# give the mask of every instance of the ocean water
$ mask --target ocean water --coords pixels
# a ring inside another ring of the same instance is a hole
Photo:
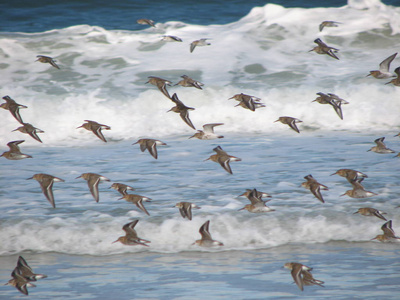
[[[20,149],[34,158],[14,161],[0,157],[0,281],[7,282],[19,256],[23,256],[37,273],[48,274],[28,291],[33,299],[174,299],[291,299],[302,296],[308,299],[397,299],[400,286],[400,243],[381,243],[370,240],[380,233],[384,220],[353,214],[359,207],[373,207],[385,212],[396,233],[400,234],[400,215],[399,158],[392,154],[379,154],[369,151],[378,137],[384,137],[388,147],[399,153],[400,111],[400,88],[366,75],[378,68],[380,62],[400,49],[400,10],[395,1],[327,1],[322,8],[319,3],[295,1],[269,3],[232,1],[224,7],[211,1],[188,5],[181,1],[164,3],[161,9],[134,1],[96,5],[92,0],[54,4],[43,1],[2,4],[8,18],[0,28],[0,88],[2,97],[7,95],[29,108],[20,110],[23,119],[46,132],[40,134],[43,144],[15,130],[19,123],[5,110],[0,111],[0,139],[3,153],[9,141],[25,139]],[[214,130],[225,137],[217,140],[188,139],[195,133],[176,113],[166,111],[175,105],[154,86],[146,84],[148,75],[162,77],[174,83],[167,89],[193,109],[189,116],[197,130],[207,123],[225,123]],[[362,200],[341,195],[352,188],[343,177],[329,175],[342,168],[352,168],[368,174],[363,186],[379,195]],[[313,267],[315,278],[325,282],[324,287],[308,286],[301,293],[283,264],[292,260]],[[268,205],[276,211],[263,214],[253,214],[240,209],[249,202],[239,195],[252,187],[272,195]],[[149,217],[109,187],[114,181],[134,186],[136,193],[153,199],[145,204]],[[49,204],[35,180],[25,180],[37,173],[47,173],[66,180],[54,183],[55,209]],[[151,241],[150,247],[128,246],[113,242],[123,234],[122,225],[137,219],[137,236]],[[319,92],[337,94],[350,103],[342,106],[344,119],[340,119],[331,107],[313,102]],[[100,202],[95,202],[84,180],[75,178],[86,171],[102,174],[111,180],[99,184]],[[223,170],[219,164],[207,160],[217,145],[243,161],[231,163],[232,175]],[[266,106],[253,112],[236,106],[238,102],[228,99],[239,92],[259,97]],[[208,219],[212,238],[225,243],[222,248],[202,248],[192,245],[200,237],[199,228]],[[326,203],[322,203],[300,185],[308,173],[330,189],[322,192]],[[157,160],[132,143],[143,137],[159,139],[168,145],[159,147]],[[339,61],[310,51],[318,37],[338,50]],[[108,142],[104,143],[90,132],[80,128],[86,119],[112,126],[103,132]],[[202,208],[193,212],[193,221],[183,219],[174,204],[183,201],[193,202]],[[204,83],[203,90],[174,86],[184,73]],[[291,116],[300,119],[298,134],[286,125],[274,122],[281,116]],[[18,299],[26,297],[10,286],[1,286],[0,299]],[[38,54],[54,57],[61,70],[35,61]],[[190,43],[198,38],[209,38],[210,45],[189,51]],[[136,18],[154,16],[156,28],[135,24]],[[327,27],[321,33],[317,26],[324,20],[339,21],[339,27]],[[180,36],[184,42],[167,43],[160,40],[165,34]],[[392,62],[391,71],[400,66],[400,58]]]

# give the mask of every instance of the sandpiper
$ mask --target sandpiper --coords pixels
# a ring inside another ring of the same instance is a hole
[[[335,59],[339,60],[339,58],[333,53],[339,51],[338,49],[328,46],[319,38],[318,38],[313,41],[319,46],[314,47],[313,49],[309,50],[309,52],[313,51],[319,54],[326,54]]]
[[[41,130],[28,123],[22,123],[23,126],[21,126],[14,130],[12,131],[19,131],[22,133],[28,134],[33,138],[38,141],[42,143],[42,142],[37,133],[43,133],[45,132]]]
[[[343,120],[343,114],[342,109],[341,107],[342,103],[348,104],[348,102],[346,100],[342,99],[336,95],[334,94],[329,94],[327,95],[323,93],[320,92],[316,94],[319,95],[316,99],[311,102],[315,102],[315,101],[321,104],[328,104],[332,106],[339,117]]]
[[[197,132],[192,136],[188,138],[192,138],[195,137],[202,140],[208,140],[220,138],[222,138],[225,136],[218,135],[214,133],[214,127],[224,125],[224,123],[210,123],[208,124],[204,124],[203,126],[203,130],[197,130]]]
[[[19,140],[15,141],[12,141],[8,143],[7,144],[10,150],[5,152],[0,155],[0,157],[2,156],[10,160],[18,160],[26,158],[32,158],[32,156],[25,154],[21,153],[20,149],[18,145],[24,142],[26,140]]]
[[[253,96],[242,93],[238,94],[236,94],[227,100],[233,99],[240,102],[244,98],[249,98],[255,102],[257,102],[261,101],[261,98],[260,98]]]
[[[298,133],[300,133],[300,132],[296,124],[297,123],[302,122],[302,121],[296,118],[286,116],[282,116],[277,120],[273,122],[278,122],[278,121],[284,124],[286,124],[292,129]]]
[[[210,45],[212,44],[207,42],[208,38],[204,38],[197,40],[193,41],[190,45],[190,52],[192,53],[194,50],[196,46],[205,46]]]
[[[368,176],[362,172],[351,169],[339,169],[334,173],[330,175],[338,175],[345,178],[351,183],[355,181],[359,182],[360,183],[365,179],[363,178],[368,178]]]
[[[241,159],[240,158],[229,155],[219,146],[213,149],[217,154],[212,155],[204,161],[209,160],[219,163],[228,173],[233,174],[231,168],[229,164],[232,161],[241,161]]]
[[[397,74],[397,78],[393,79],[389,82],[385,83],[388,84],[392,84],[396,86],[400,86],[400,67],[398,67],[393,71]]]
[[[36,287],[36,285],[32,284],[28,279],[24,278],[21,274],[21,272],[18,267],[15,267],[12,273],[11,272],[12,279],[11,279],[5,284],[8,285],[8,284],[16,288],[22,293],[26,295],[29,295],[27,287]]]
[[[126,194],[121,198],[117,199],[119,200],[123,199],[134,204],[140,209],[148,215],[150,215],[144,206],[143,202],[148,201],[146,202],[150,202],[151,200],[151,198],[150,198],[135,194]]]
[[[234,99],[240,103],[235,106],[240,106],[246,109],[248,109],[252,111],[255,111],[257,108],[264,107],[266,106],[262,103],[258,101],[262,100],[260,98],[245,94],[242,93],[238,94],[237,94],[227,100],[232,99]]]
[[[362,207],[364,208],[359,208],[357,212],[353,213],[356,214],[358,213],[365,216],[375,216],[383,220],[387,221],[387,219],[382,215],[386,213],[373,208],[367,207]]]
[[[394,77],[392,73],[389,72],[391,62],[394,60],[397,54],[398,53],[394,53],[394,54],[390,56],[381,62],[379,66],[379,70],[374,70],[369,72],[371,73],[366,76],[372,76],[375,78],[379,79],[383,79],[387,78]]]
[[[182,42],[182,39],[176,36],[169,35],[166,35],[162,36],[162,41],[169,42]]]
[[[176,84],[174,85],[180,85],[184,87],[194,87],[198,89],[202,89],[202,86],[204,86],[204,84],[198,81],[197,81],[186,75],[183,75],[180,77],[184,79],[180,81]]]
[[[179,208],[180,213],[183,218],[187,218],[190,220],[192,220],[192,208],[200,209],[200,207],[192,203],[188,202],[180,202],[173,206]]]
[[[171,100],[177,105],[173,107],[168,111],[172,111],[180,114],[180,116],[184,122],[192,128],[195,129],[195,128],[191,121],[189,117],[189,110],[194,110],[194,108],[185,106],[182,101],[179,100],[177,95],[178,94],[174,93],[171,99]]]
[[[264,201],[263,201],[261,197],[262,193],[258,192],[255,188],[248,194],[247,198],[250,200],[251,204],[248,204],[244,207],[238,210],[248,210],[249,212],[256,213],[262,213],[266,212],[275,211],[276,210],[272,209],[265,204],[265,203],[270,200]]]
[[[319,29],[321,32],[324,28],[325,27],[338,27],[338,24],[342,24],[340,22],[332,21],[324,21],[319,25]]]
[[[130,190],[135,190],[134,188],[125,184],[119,183],[113,183],[110,188],[114,189],[120,193],[120,194],[124,195],[128,194],[127,191]]]
[[[225,245],[223,243],[212,239],[211,235],[209,232],[209,225],[210,221],[208,220],[200,227],[199,232],[200,233],[202,238],[200,240],[196,240],[194,244],[192,245],[196,244],[203,247],[221,246]]]
[[[259,198],[265,198],[265,197],[269,198],[273,197],[270,194],[256,190],[256,197]],[[250,200],[249,198],[250,194],[256,189],[247,189],[245,190],[247,191],[242,194],[238,196],[241,197],[239,196],[244,196],[246,197]],[[269,200],[265,200],[267,201],[263,201],[266,202],[271,201]]]
[[[19,270],[20,271],[19,274],[25,278],[30,281],[37,281],[38,279],[47,278],[47,275],[43,274],[35,274],[32,269],[27,263],[25,259],[21,256],[20,255],[17,263],[17,267]]]
[[[366,191],[362,184],[360,182],[356,181],[353,181],[349,183],[351,183],[353,187],[353,189],[347,191],[343,194],[340,196],[348,195],[349,197],[356,198],[362,198],[371,197],[377,195],[377,194],[370,191]]]
[[[119,242],[125,245],[135,246],[138,245],[142,245],[148,247],[147,243],[150,243],[150,241],[139,238],[135,229],[134,228],[139,221],[140,220],[135,220],[135,221],[125,224],[122,228],[125,232],[125,236],[120,237],[115,241],[113,243]]]
[[[301,186],[305,188],[310,190],[315,197],[323,203],[325,202],[323,198],[320,190],[322,189],[324,190],[328,190],[328,187],[324,186],[326,185],[321,184],[316,180],[315,180],[311,174],[308,175],[303,178],[307,180],[307,181],[302,183]]]
[[[0,107],[6,110],[9,110],[12,115],[19,123],[24,124],[19,112],[19,109],[23,108],[27,108],[27,106],[16,103],[16,101],[12,99],[12,98],[8,96],[4,96],[3,99],[7,102],[5,103],[0,104]]]
[[[144,25],[148,25],[152,27],[155,27],[155,24],[153,20],[144,18],[140,18],[142,19],[138,19],[137,22],[139,24]]]
[[[52,189],[54,182],[64,182],[64,180],[60,178],[51,175],[40,173],[36,174],[29,178],[27,179],[34,179],[38,181],[41,187],[43,193],[54,209],[56,207],[53,193]]]
[[[387,148],[384,142],[385,137],[382,137],[377,139],[373,142],[375,142],[377,146],[375,146],[368,150],[366,152],[371,151],[382,154],[394,153],[396,152],[392,150],[388,148]]]
[[[169,85],[169,86],[173,83],[169,81],[158,77],[152,76],[148,76],[149,80],[145,84],[149,83],[156,86],[166,97],[170,99],[171,98],[167,90],[166,86]]]
[[[79,176],[75,179],[82,178],[87,181],[88,186],[90,191],[96,202],[99,202],[99,193],[98,186],[101,180],[102,181],[110,181],[109,179],[101,175],[94,173],[84,173]]]
[[[35,61],[38,61],[42,63],[47,63],[51,64],[54,67],[58,69],[60,69],[58,65],[55,62],[57,61],[55,60],[51,57],[42,55],[37,55],[37,58],[39,58]]]
[[[317,285],[321,286],[325,282],[318,280],[314,279],[311,273],[312,268],[309,267],[299,263],[293,262],[289,262],[291,263],[285,263],[284,267],[290,270],[291,270],[291,274],[296,284],[302,292],[304,290],[304,286],[307,285]]]
[[[156,146],[159,145],[167,145],[167,144],[159,140],[151,139],[139,139],[137,142],[133,143],[133,145],[138,144],[140,145],[140,150],[143,152],[147,149],[150,154],[156,159],[158,158],[158,155]]]
[[[110,130],[111,128],[111,127],[106,125],[95,122],[96,121],[85,120],[86,123],[76,128],[83,128],[89,131],[91,131],[100,139],[104,142],[108,142],[107,141],[104,137],[101,131],[102,129],[106,130]]]
[[[396,236],[394,231],[392,228],[392,220],[387,221],[389,222],[384,223],[382,227],[381,228],[384,234],[382,235],[378,235],[374,238],[372,240],[376,239],[377,240],[381,242],[391,242],[400,239],[400,237],[398,237]]]

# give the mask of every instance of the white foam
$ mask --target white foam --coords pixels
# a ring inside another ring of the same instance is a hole
[[[184,73],[206,84],[203,91],[178,86],[169,88],[171,94],[175,92],[184,103],[197,109],[190,112],[190,117],[197,128],[208,122],[222,122],[226,124],[217,129],[221,132],[285,132],[283,125],[274,122],[280,115],[290,115],[304,121],[299,127],[327,130],[364,130],[368,128],[379,130],[400,127],[398,115],[400,88],[383,84],[388,81],[365,77],[370,71],[376,69],[382,60],[400,49],[399,38],[393,38],[400,33],[400,8],[387,6],[378,1],[349,1],[348,5],[338,8],[286,8],[273,4],[253,8],[248,15],[236,22],[224,25],[197,26],[173,21],[158,25],[158,29],[147,29],[139,31],[106,30],[95,26],[81,25],[35,34],[13,33],[2,34],[0,44],[2,51],[2,73],[8,75],[0,77],[0,94],[9,96],[30,108],[20,111],[24,120],[45,131],[40,135],[45,145],[73,145],[83,142],[102,142],[85,129],[75,129],[87,119],[109,125],[113,129],[104,133],[109,140],[134,139],[140,136],[192,135],[193,131],[173,112],[166,113],[174,104],[159,92],[156,87],[145,83],[150,75],[163,77],[176,83]],[[19,125],[8,112],[2,110],[0,132],[4,142],[24,138],[29,145],[40,146],[36,141],[18,132],[10,132]],[[350,105],[343,105],[344,121],[339,119],[332,108],[311,102],[319,91],[334,93],[349,101]],[[241,92],[260,97],[267,106],[254,112],[235,106],[236,102],[227,98]],[[329,44],[340,49],[339,62],[327,56],[306,52],[314,46],[313,39],[320,37]],[[35,61],[37,54],[49,55],[57,59],[62,70]],[[189,43],[200,38],[210,38],[211,46],[196,47],[193,53],[189,53]],[[173,34],[182,38],[184,43],[164,43],[160,41],[163,34]],[[327,19],[341,22],[340,27],[318,30],[319,23]],[[399,65],[399,57],[392,64],[392,71]]]

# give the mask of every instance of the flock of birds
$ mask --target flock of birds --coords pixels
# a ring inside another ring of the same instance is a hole
[[[22,293],[28,295],[28,287],[34,287],[33,281],[48,276],[41,274],[35,274],[21,255],[11,275],[12,277],[7,284],[14,286]],[[175,92],[171,97],[166,86],[171,86],[172,82],[156,76],[149,76],[147,82],[157,87],[161,92],[165,96],[175,104],[169,111],[178,113],[183,121],[192,129],[197,130],[189,118],[189,111],[195,109],[185,105],[178,97]],[[365,189],[361,182],[369,176],[361,172],[350,169],[341,169],[330,175],[344,176],[353,188],[342,194],[355,198],[361,198],[370,197],[376,194]],[[19,110],[28,107],[18,103],[9,96],[4,96],[5,103],[0,104],[1,108],[8,110],[15,119],[22,125],[15,130],[29,135],[34,139],[42,143],[38,133],[45,132],[26,122],[21,118]],[[295,283],[302,292],[305,286],[312,285],[323,286],[324,282],[314,278],[311,272],[312,268],[296,262],[285,263],[284,267],[290,270]],[[267,193],[258,191],[254,189],[249,189],[241,195],[247,197],[250,203],[239,210],[246,210],[252,213],[262,213],[275,211],[265,204],[270,200],[262,200],[266,197],[272,197]],[[370,207],[363,207],[353,214],[360,214],[366,216],[375,216],[387,222],[381,227],[383,234],[372,238],[382,242],[388,242],[400,239],[395,234],[392,228],[392,221],[385,218],[383,212]],[[48,174],[38,173],[27,179],[34,179],[38,181],[44,195],[54,209],[56,206],[52,189],[54,182],[63,182],[63,179]],[[138,237],[135,227],[140,220],[135,220],[122,226],[125,235],[118,238],[114,243],[119,242],[125,245],[139,245],[147,247],[150,241]],[[150,215],[143,203],[152,200],[148,197],[128,193],[133,187],[120,183],[114,183],[110,186],[121,194],[123,199],[134,204],[146,214]],[[317,98],[313,101],[323,104],[329,104],[341,119],[343,119],[342,105],[349,102],[332,93],[326,93],[319,92]],[[230,163],[242,159],[230,155],[219,146],[213,149],[215,154],[206,159],[220,164],[226,172],[233,174]],[[84,173],[77,177],[86,180],[90,191],[95,201],[99,203],[99,193],[98,186],[101,181],[111,181],[104,176],[94,173]],[[265,106],[258,97],[241,93],[228,98],[238,101],[237,105],[252,111]],[[212,239],[209,229],[210,221],[208,220],[198,229],[202,239],[197,240],[192,244],[204,247],[224,246],[222,242]],[[325,203],[320,190],[328,190],[328,187],[320,183],[310,174],[304,177],[307,180],[300,185],[309,190],[320,202]],[[390,65],[398,53],[394,53],[380,63],[379,70],[373,70],[366,76],[372,76],[378,79],[385,79],[396,76],[389,72]],[[19,145],[25,140],[16,140],[8,143],[9,150],[0,155],[10,160],[18,160],[33,157],[20,151]],[[198,130],[191,138],[196,138],[204,140],[224,138],[214,132],[214,127],[223,125],[223,123],[211,123],[203,125],[203,130]],[[137,141],[142,152],[147,150],[153,158],[158,159],[157,146],[167,144],[157,139],[145,138]],[[90,131],[103,142],[107,142],[101,130],[110,130],[112,127],[85,119],[85,123],[78,127]],[[325,44],[319,37],[314,42],[318,45],[310,50],[320,54],[325,54],[339,60],[336,54],[339,50]],[[201,208],[190,202],[180,202],[175,205],[182,217],[192,221],[192,210]],[[303,122],[295,117],[281,116],[275,121],[287,125],[293,130],[300,133],[296,124]],[[184,75],[176,85],[201,89],[204,84]],[[392,149],[386,148],[383,137],[375,140],[376,145],[369,150],[378,153],[394,153]],[[38,55],[36,60],[42,63],[48,63],[55,68],[60,69],[53,57]],[[196,46],[206,46],[211,44],[204,38],[191,42],[189,52],[193,52]],[[324,21],[319,25],[320,32],[326,27],[335,27],[341,23],[333,21]],[[386,84],[400,85],[400,66],[394,70],[398,77],[392,80]],[[174,36],[163,36],[162,40],[168,42],[182,42],[181,38]],[[155,27],[154,21],[147,19],[138,19],[137,23]]]

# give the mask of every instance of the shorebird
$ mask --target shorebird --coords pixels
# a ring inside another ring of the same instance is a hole
[[[267,193],[259,191],[256,190],[256,197],[259,198],[264,198],[266,197],[271,198],[271,195]],[[250,200],[249,198],[250,194],[256,189],[246,189],[246,192],[242,193],[244,194],[239,195],[239,197],[244,196],[248,198]],[[263,201],[266,202],[271,201],[269,200],[265,200],[267,201]]]
[[[394,231],[392,228],[392,220],[387,221],[389,222],[384,223],[382,227],[381,228],[383,232],[383,235],[378,235],[374,238],[370,240],[375,240],[375,239],[381,242],[391,242],[396,240],[400,238],[396,236]]]
[[[17,102],[8,96],[3,96],[5,97],[1,97],[7,102],[5,103],[0,104],[0,107],[6,110],[9,110],[12,115],[19,123],[24,124],[19,112],[19,109],[23,108],[27,108],[27,106],[16,103]]]
[[[189,110],[194,110],[194,108],[185,106],[182,101],[179,100],[177,95],[178,94],[174,93],[171,99],[171,100],[177,105],[173,107],[167,112],[172,111],[180,114],[180,116],[185,123],[192,128],[195,129],[195,128],[191,121],[189,117]]]
[[[338,49],[328,46],[319,38],[318,38],[313,41],[319,46],[314,47],[313,49],[309,50],[309,52],[313,51],[319,54],[326,54],[335,59],[339,60],[339,58],[333,53],[339,51]]]
[[[366,76],[372,76],[375,78],[379,79],[383,79],[387,78],[394,77],[392,73],[389,72],[391,62],[394,60],[397,54],[398,53],[394,53],[394,54],[390,56],[381,62],[379,66],[379,70],[374,70],[369,72],[371,73]]]
[[[354,189],[350,190],[347,191],[343,194],[340,196],[348,195],[349,197],[356,198],[362,198],[371,197],[376,195],[378,194],[368,191],[367,192],[361,183],[357,181],[352,181],[354,182],[349,182],[352,184],[353,188]]]
[[[341,103],[348,104],[348,102],[346,100],[342,99],[336,95],[334,94],[326,94],[319,92],[316,94],[319,95],[316,99],[311,102],[317,102],[321,104],[328,104],[332,106],[339,117],[343,120],[343,114],[341,106],[343,104]]]
[[[310,190],[315,197],[323,203],[325,202],[323,198],[320,189],[327,190],[329,188],[315,180],[311,174],[308,175],[303,178],[307,180],[307,181],[302,183],[301,186],[305,188]]]
[[[32,284],[28,279],[24,278],[21,274],[21,272],[18,267],[15,267],[12,273],[11,272],[12,279],[9,280],[6,284],[6,285],[10,285],[16,288],[22,293],[26,295],[29,295],[27,287],[36,287],[36,285]]]
[[[225,136],[218,135],[214,133],[214,127],[222,125],[224,125],[224,123],[211,123],[203,125],[203,130],[197,130],[197,131],[193,136],[189,137],[189,139],[194,137],[203,140],[209,140],[218,138],[222,138]]]
[[[324,28],[325,27],[338,27],[338,24],[342,24],[340,22],[332,21],[323,21],[319,26],[320,33]]]
[[[192,203],[188,202],[180,202],[173,206],[179,208],[180,213],[183,218],[187,218],[190,220],[192,220],[192,208],[200,209],[200,207]]]
[[[150,243],[150,241],[139,238],[135,229],[134,228],[139,221],[140,220],[135,220],[135,221],[125,224],[122,228],[125,232],[125,236],[120,237],[115,241],[113,243],[119,242],[125,245],[135,246],[138,245],[142,245],[148,247],[147,243]]]
[[[277,120],[273,122],[278,122],[278,121],[284,124],[286,124],[292,129],[298,133],[300,133],[300,132],[296,124],[297,123],[302,122],[301,120],[291,117],[286,116],[282,116]]]
[[[26,158],[32,158],[32,156],[25,154],[21,153],[20,149],[18,145],[24,142],[26,140],[19,140],[15,141],[12,141],[8,143],[7,144],[10,150],[5,152],[0,155],[0,157],[2,156],[10,160],[18,160]]]
[[[365,216],[375,216],[383,220],[387,221],[387,219],[382,215],[386,213],[373,208],[367,207],[362,207],[364,208],[359,208],[357,212],[356,212],[352,214],[356,214],[358,213]]]
[[[117,199],[119,200],[123,199],[134,204],[140,209],[148,215],[150,215],[144,206],[143,202],[148,201],[146,202],[150,202],[151,200],[151,198],[150,198],[135,194],[126,194],[121,198]]]
[[[140,18],[142,19],[138,19],[137,22],[139,24],[144,25],[148,25],[152,27],[155,27],[155,24],[153,20],[144,18]]]
[[[183,75],[180,77],[184,79],[180,81],[176,84],[174,85],[180,85],[184,87],[194,87],[198,89],[202,89],[202,86],[204,86],[204,84],[198,81],[197,81],[186,75]]]
[[[162,41],[169,42],[182,42],[182,39],[176,36],[169,35],[166,35],[162,36]]]
[[[382,154],[393,153],[395,153],[396,152],[392,150],[388,148],[387,148],[384,142],[385,137],[382,137],[377,139],[373,142],[375,142],[377,146],[375,146],[368,150],[366,151],[371,151]]]
[[[204,38],[197,40],[193,41],[190,45],[190,52],[192,53],[194,50],[196,46],[205,46],[210,45],[212,44],[207,42],[208,38]]]
[[[290,270],[291,270],[291,274],[295,282],[301,291],[303,291],[305,285],[317,285],[321,286],[325,282],[318,280],[314,279],[311,273],[310,273],[313,269],[309,267],[299,263],[293,262],[289,262],[291,263],[285,263],[284,267]]]
[[[385,83],[388,84],[392,84],[396,86],[400,86],[400,67],[398,67],[393,71],[397,74],[397,78],[393,79],[389,82]]]
[[[261,98],[260,98],[253,96],[242,93],[238,94],[236,94],[227,100],[233,99],[240,102],[244,98],[249,98],[255,102],[257,102],[261,101]]]
[[[334,173],[329,176],[336,175],[338,175],[347,179],[349,183],[351,183],[355,181],[360,183],[365,179],[363,178],[368,178],[368,176],[362,172],[351,169],[339,169]]]
[[[235,106],[240,106],[246,109],[248,109],[252,111],[254,111],[258,108],[263,107],[265,107],[265,105],[259,101],[261,100],[260,98],[245,94],[242,93],[238,94],[237,94],[227,100],[234,99],[240,103]]]
[[[22,133],[28,134],[33,138],[38,141],[42,143],[42,142],[37,133],[43,133],[45,132],[41,130],[28,123],[22,123],[23,126],[21,126],[14,130],[12,131],[19,131]]]
[[[248,195],[247,197],[251,203],[244,206],[243,208],[239,209],[239,211],[242,210],[248,210],[249,212],[256,213],[263,213],[265,212],[276,211],[274,210],[264,204],[270,200],[264,201],[261,199],[263,193],[259,192],[255,189],[253,189]]]
[[[130,190],[135,190],[134,188],[125,184],[119,183],[113,183],[110,188],[114,189],[120,193],[120,194],[124,195],[128,194],[127,191]]]
[[[30,281],[37,281],[38,279],[47,278],[47,275],[43,274],[35,274],[32,269],[27,263],[25,259],[21,256],[20,255],[17,263],[17,267],[19,270],[19,274],[26,279]]]
[[[58,69],[60,69],[58,65],[55,62],[57,61],[55,60],[51,57],[42,55],[37,55],[37,58],[39,58],[35,61],[38,61],[42,63],[48,63],[54,67]]]
[[[101,131],[102,129],[106,130],[110,130],[111,128],[111,127],[106,125],[95,122],[96,121],[85,120],[86,123],[76,128],[83,128],[89,131],[91,131],[100,139],[104,142],[108,142],[107,141],[104,137]]]
[[[219,146],[213,149],[217,154],[212,155],[204,161],[209,160],[219,163],[228,173],[233,174],[231,168],[229,164],[232,161],[241,161],[241,159],[240,158],[229,155]]]
[[[34,179],[38,181],[41,187],[43,193],[54,209],[56,207],[53,193],[52,189],[54,182],[64,182],[64,180],[60,178],[51,175],[40,173],[36,174],[29,178],[27,179]]]
[[[196,240],[194,244],[193,242],[193,245],[196,244],[203,247],[221,246],[225,245],[223,243],[212,239],[211,235],[209,232],[209,225],[210,221],[208,220],[200,227],[199,232],[201,234],[201,238],[200,240]]]
[[[133,145],[138,144],[140,145],[140,150],[143,152],[147,149],[150,154],[156,159],[158,158],[158,155],[156,146],[159,145],[167,145],[167,144],[159,140],[151,139],[139,139],[137,142],[133,143]]]
[[[88,186],[90,191],[96,202],[99,202],[99,193],[98,186],[101,180],[102,181],[110,181],[109,179],[101,175],[94,173],[84,173],[79,176],[75,179],[82,178],[87,181]]]
[[[166,86],[169,85],[169,86],[173,83],[169,81],[158,77],[152,76],[148,76],[149,80],[145,84],[149,83],[156,86],[166,97],[170,99],[171,98],[167,90]]]

